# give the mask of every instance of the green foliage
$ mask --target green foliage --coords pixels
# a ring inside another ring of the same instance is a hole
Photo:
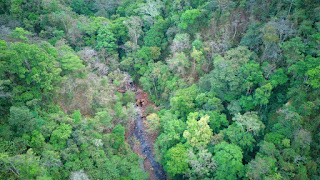
[[[56,30],[53,32],[53,36],[55,36],[51,38],[48,42],[49,42],[53,45],[55,45],[57,41],[63,39],[61,38],[65,38],[65,34],[64,31],[60,30]]]
[[[210,128],[214,131],[212,132],[218,132],[220,128],[221,129],[222,129],[228,126],[229,124],[229,123],[225,114],[221,114],[215,111],[210,111],[205,113],[208,114],[210,116],[209,123]]]
[[[161,47],[162,40],[164,37],[163,33],[159,32],[154,29],[152,29],[148,31],[144,37],[144,43],[145,45],[150,47],[153,46]]]
[[[72,129],[72,128],[69,124],[61,123],[52,133],[50,139],[50,141],[55,149],[62,149],[66,147],[66,142],[71,135]]]
[[[231,124],[228,128],[221,131],[225,136],[225,139],[230,141],[231,143],[236,145],[240,147],[244,152],[246,156],[248,154],[246,153],[252,152],[256,141],[251,133],[247,133],[240,127],[234,124],[232,126]]]
[[[195,149],[206,148],[208,144],[212,138],[213,134],[208,124],[209,118],[209,116],[207,115],[200,117],[198,113],[190,113],[188,117],[187,124],[188,125],[186,130],[184,131],[183,135],[186,139],[187,141],[186,143],[190,145]],[[200,120],[198,122],[197,119],[200,118]]]
[[[261,31],[259,22],[252,22],[254,23],[250,24],[248,29],[245,34],[242,38],[240,44],[240,45],[245,46],[246,46],[251,50],[258,51],[259,46],[262,42],[262,33]]]
[[[45,48],[49,47],[45,44],[41,47],[33,44],[18,43],[14,43],[9,46],[5,43],[1,43],[1,49],[5,49],[1,52],[5,56],[1,56],[1,62],[5,65],[2,73],[6,73],[4,77],[11,77],[13,83],[11,88],[14,96],[14,101],[19,102],[26,102],[35,99],[41,100],[43,96],[42,96],[41,92],[44,92],[46,97],[55,89],[54,85],[59,82],[61,69],[57,68],[55,64],[55,57],[52,53]]]
[[[121,144],[123,144],[123,143],[125,139],[124,135],[125,133],[124,127],[122,125],[118,125],[114,127],[112,131],[113,143],[113,148],[118,149]]]
[[[158,134],[159,131],[161,126],[160,123],[160,119],[157,114],[153,113],[151,114],[146,117],[147,123],[146,125],[148,129],[147,128],[147,132],[155,134]]]
[[[164,157],[165,158],[167,163],[166,164],[164,167],[164,169],[168,172],[171,177],[173,177],[177,174],[180,174],[186,171],[188,167],[188,164],[186,160],[187,158],[187,151],[183,144],[180,143],[168,150],[168,151]]]
[[[25,42],[28,42],[28,37],[25,36],[27,35],[31,35],[31,33],[27,31],[22,28],[17,28],[12,32],[11,36],[14,38],[21,40]]]
[[[10,116],[8,120],[12,131],[13,131],[17,134],[15,135],[21,136],[25,133],[29,133],[34,129],[35,121],[32,114],[28,108],[24,106],[20,107],[18,107],[12,106],[10,109]]]
[[[160,49],[156,47],[150,47],[144,46],[139,50],[137,52],[137,56],[138,58],[143,60],[146,64],[151,61],[154,60],[158,59],[160,54],[158,53],[160,53]]]
[[[187,29],[189,24],[193,24],[195,20],[201,16],[201,13],[199,9],[194,9],[190,10],[186,10],[181,16],[180,19],[180,24],[178,26],[183,29]]]
[[[31,141],[30,142],[30,146],[36,154],[41,154],[45,147],[46,143],[45,144],[45,139],[41,133],[39,131],[35,130],[32,133]]]
[[[114,51],[117,47],[116,40],[114,33],[112,33],[109,26],[108,25],[99,29],[97,37],[97,45],[96,47],[99,51],[99,49],[104,48],[109,52]]]
[[[83,70],[86,67],[82,64],[82,60],[77,56],[71,53],[64,55],[62,58],[60,62],[61,64],[62,69],[65,70],[65,71],[70,73],[71,72],[75,72]]]
[[[158,149],[159,153],[164,153],[170,148],[178,143],[183,140],[182,139],[184,130],[187,128],[187,124],[181,120],[177,118],[177,116],[173,114],[168,111],[166,111],[160,118],[160,123],[162,127],[163,131],[156,141],[155,149],[159,147],[162,149]]]
[[[76,110],[76,112],[75,110],[72,116],[72,117],[75,121],[76,125],[77,124],[81,123],[82,118],[81,115],[80,110]]]
[[[319,155],[320,63],[320,10],[318,1],[300,1],[196,0],[192,1],[172,0],[114,1],[94,0],[46,0],[40,1],[0,0],[1,25],[0,32],[0,179],[148,179],[148,173],[143,170],[143,161],[129,147],[140,148],[138,140],[130,136],[136,116],[135,96],[143,89],[154,104],[139,109],[146,118],[143,122],[148,133],[144,133],[148,145],[150,139],[156,139],[154,146],[155,160],[163,165],[169,179],[319,179]],[[125,142],[125,131],[128,131],[130,145]]]
[[[72,0],[72,2],[70,6],[74,11],[80,14],[83,14],[90,15],[90,12],[88,7],[84,0]]]
[[[126,91],[123,95],[122,101],[126,104],[135,102],[135,97],[134,94],[135,96],[134,92],[128,91]]]
[[[176,91],[174,96],[170,99],[170,104],[172,108],[178,116],[182,117],[186,117],[189,113],[194,111],[195,107],[195,103],[194,102],[198,88],[196,85],[194,85],[184,89],[178,90]]]
[[[232,66],[232,65],[231,61],[226,61],[223,57],[219,56],[215,58],[214,63],[215,68],[213,71],[212,70],[208,76],[212,91],[216,93],[218,98],[225,100],[230,100],[234,99],[236,95],[238,95],[241,90],[239,87],[241,83],[241,79],[235,78],[237,76],[237,72]],[[226,89],[228,89],[226,94],[225,91]]]
[[[264,138],[266,140],[264,141],[270,142],[276,145],[281,145],[279,144],[283,141],[281,140],[284,139],[284,136],[280,134],[276,133],[269,133],[267,134],[266,134]]]
[[[264,82],[265,80],[263,76],[263,72],[261,69],[259,64],[252,61],[249,61],[251,62],[245,64],[242,66],[241,66],[240,70],[244,80],[243,85],[246,88],[247,92],[250,92],[251,89],[258,84],[260,84]],[[275,84],[277,82],[276,80]]]
[[[21,7],[21,6],[23,2],[23,0],[11,0],[10,14],[14,17],[20,19],[22,18],[23,10]]]
[[[117,45],[122,45],[127,41],[128,37],[128,29],[124,24],[124,22],[125,18],[119,18],[115,20],[110,24],[109,23],[108,30],[110,30],[114,35],[115,40],[116,38]]]
[[[183,76],[187,73],[187,69],[190,67],[190,63],[188,59],[185,54],[186,53],[180,52],[182,53],[177,53],[173,54],[173,57],[167,60],[168,66],[168,67],[176,73],[181,74],[179,75]]]
[[[271,83],[267,83],[269,84],[264,85],[259,88],[257,88],[253,97],[254,99],[254,103],[257,105],[266,105],[269,101],[269,99],[271,95],[272,87]]]
[[[284,51],[284,56],[285,56],[287,60],[287,64],[290,66],[294,63],[298,61],[304,57],[303,54],[306,50],[306,44],[303,43],[301,38],[299,37],[291,39],[288,41],[284,42],[282,46],[281,46]]]
[[[198,51],[202,46],[203,45],[202,42],[200,40],[196,40],[192,42],[192,46],[196,48]]]
[[[255,135],[258,135],[265,127],[265,125],[260,121],[258,115],[257,117],[257,113],[253,112],[246,112],[246,113],[242,115],[238,114],[237,113],[233,119],[237,125],[241,127],[244,131],[252,133]]]
[[[187,176],[191,178],[189,179],[203,179],[212,178],[213,176],[213,174],[216,168],[216,164],[213,160],[212,155],[207,149],[201,149],[197,152],[190,149],[189,148],[188,157],[188,161],[191,167],[191,169],[188,169],[187,172]]]
[[[276,86],[285,84],[288,80],[287,76],[284,72],[283,69],[279,68],[281,69],[276,70],[276,72],[272,75],[271,75],[270,79],[272,87],[276,87]]]
[[[320,71],[320,66],[316,67],[313,69],[308,70],[306,74],[310,79],[306,82],[311,85],[311,87],[315,88],[315,89],[320,87],[320,75],[319,77]]]
[[[258,156],[247,165],[248,171],[247,169],[246,177],[254,179],[258,179],[266,177],[266,176],[270,178],[276,171],[276,159],[270,157],[262,156],[263,157]]]
[[[13,179],[19,177],[19,178],[28,179],[37,179],[35,178],[42,179],[48,179],[50,178],[46,176],[46,172],[45,167],[43,167],[40,163],[40,158],[34,155],[32,149],[29,149],[26,154],[20,156],[10,157],[9,157],[5,154],[0,154],[0,163],[4,165],[3,169],[7,171],[11,171],[10,176],[1,176],[4,178],[8,178]]]
[[[208,111],[212,111],[221,112],[224,108],[220,99],[216,97],[215,97],[214,93],[201,93],[199,94],[198,94],[195,100],[198,107],[204,110]]]
[[[242,163],[242,159],[243,157],[241,148],[235,145],[226,143],[227,142],[222,142],[214,147],[214,150],[215,154],[213,158],[214,160],[217,164],[217,168],[215,172],[216,178],[229,179],[235,179],[240,178],[244,175],[243,174],[244,167]]]

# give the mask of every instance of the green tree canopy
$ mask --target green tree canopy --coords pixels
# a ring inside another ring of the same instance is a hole
[[[206,115],[202,117],[199,116],[199,113],[190,113],[188,117],[187,124],[188,124],[187,128],[184,132],[183,136],[187,139],[187,142],[186,143],[190,145],[195,149],[200,149],[201,147],[206,148],[208,144],[211,140],[213,135],[212,131],[209,126],[208,123],[210,117],[207,115]],[[197,119],[200,118],[200,120]]]
[[[214,147],[214,151],[215,153],[213,158],[214,160],[217,164],[217,168],[215,172],[215,177],[219,179],[235,179],[243,177],[243,173],[244,167],[242,163],[242,159],[243,157],[241,148],[236,145],[225,143],[227,142],[222,142]]]
[[[185,172],[186,171],[188,167],[187,156],[187,151],[183,144],[180,143],[170,149],[168,151],[164,157],[165,158],[167,163],[165,164],[164,169],[168,172],[171,177],[173,177],[177,174],[181,174]]]

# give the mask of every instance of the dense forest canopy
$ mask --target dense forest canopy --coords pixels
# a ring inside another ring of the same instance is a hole
[[[142,115],[147,137],[153,147],[152,151],[156,161],[161,164],[168,179],[320,179],[320,0],[121,0],[0,0],[0,179],[110,179],[133,180],[154,178],[145,168],[144,158],[131,145],[140,143],[130,133],[137,115],[136,98],[137,88],[147,93],[149,103]]]

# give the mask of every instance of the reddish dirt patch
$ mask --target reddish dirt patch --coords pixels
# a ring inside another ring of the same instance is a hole
[[[148,99],[148,94],[139,88],[138,88],[136,93],[135,96],[136,100],[137,98],[137,106],[138,104],[141,108],[141,109],[143,112],[144,114],[145,109],[146,111],[147,106],[151,105],[155,105],[150,101]],[[138,102],[141,102],[141,104],[139,103]]]
[[[148,106],[154,106],[152,107],[156,108],[156,105],[148,99],[148,94],[141,89],[139,88],[138,87],[135,97],[137,100],[137,102],[142,102],[143,102],[143,105],[141,107],[139,103],[139,106],[141,110],[142,115],[143,115],[142,119],[144,126],[145,135],[146,139],[151,146],[152,148],[152,152],[154,155],[154,145],[156,138],[157,140],[157,136],[156,134],[152,134],[145,131],[146,129],[146,114],[145,112]]]

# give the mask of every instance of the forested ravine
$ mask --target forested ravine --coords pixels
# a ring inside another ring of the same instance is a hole
[[[283,179],[320,180],[320,0],[80,0],[0,0],[0,179],[18,179],[105,180],[250,179]]]
[[[150,162],[154,172],[154,174],[157,180],[161,180],[166,179],[166,176],[164,171],[161,165],[157,162],[156,162],[152,153],[152,148],[150,144],[145,136],[146,134],[144,130],[142,119],[142,115],[140,109],[140,107],[137,107],[137,116],[135,120],[134,133],[134,135],[140,143],[140,147],[142,154],[146,156],[146,157]]]

